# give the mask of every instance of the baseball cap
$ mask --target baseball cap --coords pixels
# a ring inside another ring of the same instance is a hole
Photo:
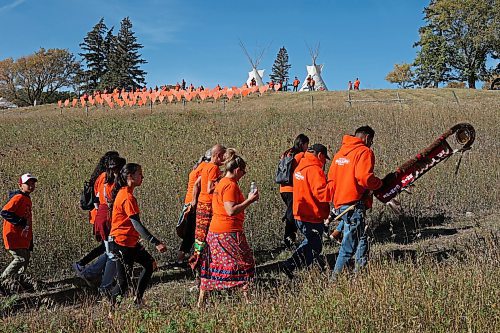
[[[28,180],[33,179],[36,181],[37,181],[37,178],[33,176],[29,173],[25,173],[27,174],[23,174],[19,179],[19,185],[24,184],[28,181]]]
[[[310,152],[323,153],[321,154],[325,155],[326,159],[330,160],[330,156],[329,158],[328,153],[326,146],[325,146],[321,144],[317,143],[308,147],[308,151]]]

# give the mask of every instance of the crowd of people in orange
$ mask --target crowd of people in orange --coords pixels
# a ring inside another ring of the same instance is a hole
[[[324,227],[338,214],[341,218],[335,232],[341,244],[335,265],[330,272],[332,281],[345,269],[351,269],[350,262],[354,256],[354,272],[358,271],[367,264],[368,245],[366,232],[365,213],[372,205],[372,191],[378,189],[383,182],[373,174],[375,159],[371,147],[375,133],[370,126],[362,126],[351,135],[344,135],[339,151],[331,158],[324,144],[309,145],[309,138],[303,134],[298,135],[293,145],[281,155],[275,181],[280,184],[280,194],[285,204],[283,244],[294,252],[292,256],[281,264],[281,271],[292,280],[297,269],[309,267],[315,262],[321,271],[328,270],[322,252]],[[176,229],[182,241],[178,251],[177,266],[189,265],[197,277],[199,292],[198,306],[202,306],[209,292],[215,290],[240,288],[246,301],[255,273],[255,259],[245,234],[245,210],[259,200],[259,191],[252,181],[249,193],[245,195],[239,185],[247,170],[247,163],[236,150],[216,144],[199,158],[189,173],[185,199]],[[140,206],[133,191],[143,183],[143,169],[139,164],[129,163],[115,151],[109,151],[101,157],[82,194],[81,206],[89,211],[89,218],[98,245],[72,265],[78,276],[87,280],[97,277],[100,281],[99,289],[110,301],[113,306],[119,303],[129,288],[131,272],[135,262],[143,267],[133,294],[135,304],[143,305],[143,296],[157,263],[145,248],[148,242],[160,252],[167,250],[165,244],[149,232],[141,218]],[[24,174],[18,179],[19,190],[12,193],[9,200],[2,210],[4,246],[14,258],[1,275],[2,281],[21,276],[27,270],[33,245],[31,195],[38,179],[30,174]],[[331,159],[328,176],[324,172],[327,162]]]

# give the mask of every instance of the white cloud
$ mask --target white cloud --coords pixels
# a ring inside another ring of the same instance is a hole
[[[14,8],[20,5],[26,1],[27,0],[16,0],[12,2],[12,3],[4,5],[0,7],[0,12],[6,11]]]

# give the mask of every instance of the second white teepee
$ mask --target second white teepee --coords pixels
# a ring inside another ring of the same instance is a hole
[[[326,91],[328,90],[325,83],[322,78],[321,74],[323,69],[323,64],[319,65],[316,64],[316,60],[319,55],[319,49],[320,45],[319,42],[315,50],[312,50],[309,46],[309,49],[312,59],[313,64],[310,66],[306,66],[307,74],[305,78],[299,91],[309,91],[308,83],[307,79],[309,76],[315,81],[314,90],[319,91]]]

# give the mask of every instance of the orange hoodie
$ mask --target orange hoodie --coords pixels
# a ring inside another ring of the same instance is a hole
[[[351,204],[361,199],[367,190],[375,190],[381,187],[382,181],[373,174],[375,159],[373,152],[361,139],[350,135],[344,135],[341,148],[334,157],[328,173],[329,184],[333,184],[333,201],[336,209],[345,204]],[[366,198],[365,202],[366,208],[371,208],[372,198]]]
[[[294,218],[303,222],[320,223],[329,216],[329,204],[332,200],[332,192],[327,183],[325,174],[323,170],[323,163],[312,153],[306,152],[295,169],[293,180],[293,210]]]

